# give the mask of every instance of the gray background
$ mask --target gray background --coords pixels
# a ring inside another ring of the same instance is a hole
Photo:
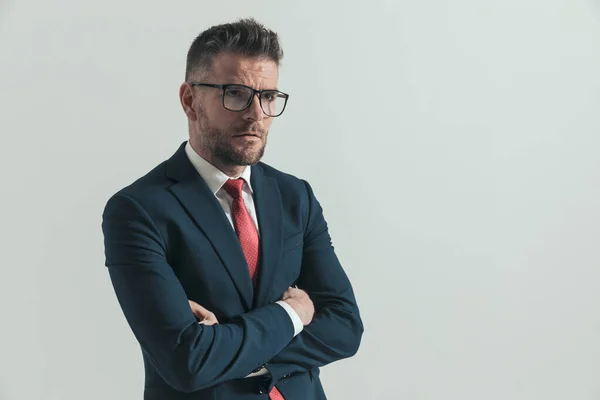
[[[0,4],[0,125],[2,277],[0,281],[0,399],[91,400],[142,398],[143,374],[140,350],[122,315],[104,267],[101,213],[108,196],[171,155],[187,136],[187,124],[176,94],[183,78],[186,50],[197,33],[213,24],[252,15],[280,33],[286,53],[279,86],[292,95],[286,114],[272,125],[265,162],[309,180],[324,207],[338,253],[353,282],[367,329],[358,356],[326,367],[321,374],[330,399],[364,399],[559,400],[600,399],[600,186],[600,72],[600,5],[585,0],[323,1],[171,1],[13,1]]]

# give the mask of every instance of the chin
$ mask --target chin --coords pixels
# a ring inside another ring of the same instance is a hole
[[[260,149],[262,150],[258,152],[253,152],[250,154],[240,154],[240,160],[241,160],[245,161],[243,165],[254,165],[258,163],[262,158],[263,156],[264,150]]]
[[[242,159],[243,163],[242,165],[254,165],[260,162],[260,161],[262,157],[246,157]]]
[[[258,151],[250,151],[246,149],[241,151],[233,151],[231,150],[223,154],[219,157],[228,164],[233,165],[243,166],[254,165],[258,163],[262,158],[264,150]]]

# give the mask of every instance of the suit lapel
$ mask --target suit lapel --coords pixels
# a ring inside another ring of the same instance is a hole
[[[236,235],[220,204],[188,159],[184,149],[185,142],[167,163],[167,175],[177,182],[168,189],[179,201],[199,228],[211,242],[226,268],[238,291],[246,309],[250,311],[254,295],[246,260]]]
[[[254,299],[254,307],[259,307],[265,305],[270,301],[269,294],[269,290],[278,266],[281,255],[282,245],[282,204],[281,197],[278,186],[275,180],[264,175],[262,168],[260,164],[252,168],[251,180],[254,193],[254,199],[260,233],[260,261],[258,285],[257,292]]]

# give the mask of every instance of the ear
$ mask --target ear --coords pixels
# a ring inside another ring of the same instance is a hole
[[[179,90],[179,95],[180,101],[184,111],[188,118],[192,121],[197,121],[197,115],[195,110],[193,106],[193,93],[192,88],[187,82],[183,82]]]

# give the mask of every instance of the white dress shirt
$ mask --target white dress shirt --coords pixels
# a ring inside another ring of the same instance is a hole
[[[206,183],[221,205],[233,229],[235,229],[231,213],[231,207],[233,199],[226,190],[222,188],[226,181],[231,178],[197,154],[188,141],[185,148],[186,153],[190,161],[195,168]],[[240,176],[234,178],[243,178],[245,182],[242,189],[242,196],[247,209],[256,226],[258,232],[259,231],[258,220],[256,214],[250,177],[251,175],[251,168],[246,167]],[[294,336],[298,335],[303,329],[303,324],[299,316],[290,305],[283,301],[277,301],[276,303],[282,306],[288,313],[294,325]]]

